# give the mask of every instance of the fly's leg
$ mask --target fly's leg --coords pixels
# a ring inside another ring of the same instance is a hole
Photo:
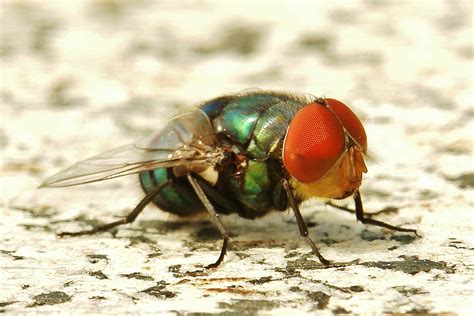
[[[414,233],[415,235],[419,236],[416,229],[409,229],[391,225],[387,223],[370,218],[364,216],[363,204],[362,203],[361,195],[359,191],[356,191],[354,195],[355,207],[355,212],[357,220],[358,220],[364,224],[372,225],[377,226],[383,227],[394,231]]]
[[[283,179],[283,186],[287,194],[290,206],[294,213],[296,218],[300,234],[308,243],[312,249],[313,253],[319,258],[320,262],[326,266],[330,266],[331,262],[323,257],[314,243],[309,236],[307,225],[306,225],[299,209],[296,203],[289,184],[287,180]]]
[[[74,236],[89,235],[101,232],[103,232],[118,226],[130,223],[132,223],[143,210],[154,198],[163,188],[165,185],[169,184],[169,180],[159,185],[152,191],[145,196],[136,206],[131,213],[128,214],[124,219],[120,220],[110,223],[98,226],[90,230],[81,231],[77,232],[64,232],[56,234],[60,237],[69,236]]]
[[[339,205],[335,204],[330,201],[329,201],[325,203],[325,204],[338,209],[352,214],[355,214],[355,210],[352,209],[346,206]],[[367,216],[371,216],[373,214],[364,214]]]
[[[378,215],[388,213],[386,214],[396,212],[398,209],[390,207],[389,208],[383,209],[379,211],[370,213],[364,212],[364,217],[370,217]],[[338,209],[349,213],[355,215],[356,213],[356,211],[346,206],[339,205],[335,204],[330,201],[329,201],[325,203],[325,204]]]
[[[195,192],[205,207],[207,211],[211,216],[212,220],[217,227],[221,234],[223,238],[223,243],[221,251],[219,256],[216,262],[207,266],[206,265],[206,269],[216,268],[223,260],[226,253],[229,239],[229,234],[223,224],[218,214],[209,200],[205,194],[203,190],[195,178],[190,174],[188,174],[187,177]]]

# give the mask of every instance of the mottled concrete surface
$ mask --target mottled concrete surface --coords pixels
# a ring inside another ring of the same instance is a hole
[[[471,314],[473,306],[473,143],[473,3],[468,1],[366,1],[314,2],[150,1],[93,2],[59,1],[2,1],[0,51],[1,144],[2,158],[0,245],[0,311],[8,314],[165,313],[173,314],[212,313],[244,314],[423,313]],[[64,189],[35,189],[47,176],[77,161],[112,147],[131,142],[159,128],[180,107],[219,95],[254,87],[305,92],[338,98],[351,105],[365,122],[373,157],[362,191],[367,211],[393,210],[376,217],[381,220],[418,229],[424,236],[419,238],[357,223],[354,217],[313,200],[303,208],[312,236],[328,259],[350,263],[343,267],[323,269],[299,235],[293,215],[287,211],[254,222],[228,216],[223,219],[234,237],[228,255],[220,268],[206,272],[203,266],[216,260],[221,243],[218,234],[206,220],[180,224],[151,206],[135,223],[97,236],[57,239],[55,232],[84,229],[113,220],[129,211],[143,197],[134,177]]]

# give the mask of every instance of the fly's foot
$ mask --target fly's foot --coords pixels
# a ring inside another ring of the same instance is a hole
[[[324,266],[325,269],[332,268],[337,268],[350,266],[359,264],[360,260],[358,259],[353,260],[348,262],[339,262],[329,261],[327,265],[326,263]]]
[[[217,263],[210,264],[206,266],[205,267],[206,270],[213,269],[218,267],[220,263],[215,262]]]
[[[102,232],[108,231],[120,225],[122,225],[130,223],[137,217],[135,216],[130,216],[130,215],[125,218],[124,219],[113,222],[107,224],[101,225],[89,230],[80,231],[76,232],[62,232],[57,234],[58,237],[62,237],[69,236],[73,237],[76,236],[90,235]]]
[[[94,229],[90,229],[92,230],[87,230],[75,232],[61,232],[56,234],[56,236],[60,238],[67,237],[73,237],[78,236],[89,235],[97,233],[101,231],[102,230]]]
[[[377,212],[373,213],[365,213],[362,206],[362,201],[359,192],[354,195],[356,206],[355,210],[345,206],[336,205],[331,202],[326,202],[326,205],[345,211],[352,214],[355,214],[358,221],[362,222],[364,224],[377,226],[389,229],[393,231],[412,233],[418,237],[422,237],[418,233],[416,229],[410,229],[392,225],[378,220],[372,219],[372,215],[373,216],[385,213],[392,213],[398,211],[398,208],[394,207],[387,207]]]
[[[83,231],[75,232],[61,232],[56,235],[61,238],[67,236],[75,237],[74,236],[90,235],[98,233],[107,231],[118,226],[132,223],[143,210],[153,199],[162,189],[164,187],[169,184],[170,181],[165,181],[158,186],[152,191],[145,196],[126,217],[122,219],[113,222],[98,226],[92,229]]]
[[[63,238],[69,236],[77,236],[77,233],[71,232],[59,232],[61,233],[57,233],[56,236],[59,238]]]
[[[303,236],[311,248],[313,253],[317,256],[320,262],[325,266],[329,266],[331,263],[331,261],[326,259],[323,257],[314,243],[309,237],[310,236],[304,235],[306,236]]]
[[[223,243],[220,254],[216,262],[208,265],[204,268],[207,269],[213,269],[219,266],[220,264],[223,260],[226,254],[228,244],[229,236],[226,234],[225,234],[223,239]]]
[[[417,237],[421,237],[418,233],[416,229],[403,228],[403,227],[396,226],[380,221],[369,218],[361,218],[360,221],[364,224],[377,226],[389,229],[393,231],[412,233],[416,235]]]
[[[321,254],[317,253],[315,253],[321,263],[324,267],[324,269],[332,268],[336,268],[354,265],[359,263],[359,259],[354,260],[349,262],[337,262],[325,259]]]

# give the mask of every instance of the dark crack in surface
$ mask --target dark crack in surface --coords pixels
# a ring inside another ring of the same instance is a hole
[[[369,267],[374,267],[383,269],[388,270],[396,271],[400,271],[405,273],[414,275],[420,272],[428,272],[434,269],[441,270],[447,273],[453,273],[455,268],[448,266],[447,262],[439,261],[434,261],[426,259],[421,259],[417,256],[401,256],[402,261],[386,261],[364,262],[359,264]]]
[[[347,315],[351,314],[351,311],[344,308],[340,306],[339,306],[334,309],[331,311],[335,314],[340,314]]]
[[[458,249],[473,250],[474,250],[474,247],[469,246],[465,244],[465,242],[458,240],[455,238],[449,238],[448,248],[449,247]]]
[[[388,270],[399,271],[409,274],[416,274],[420,272],[428,272],[434,269],[442,270],[447,273],[454,273],[455,269],[443,261],[434,261],[427,259],[421,259],[417,256],[400,256],[399,258],[404,259],[401,261],[384,261],[362,262],[356,260],[349,262],[334,263],[329,266],[325,266],[315,259],[312,259],[312,254],[306,254],[295,260],[289,260],[285,269],[277,268],[275,271],[284,273],[286,277],[291,277],[300,276],[297,270],[311,270],[333,268],[340,270],[347,266],[360,265],[368,267],[374,267]]]
[[[256,315],[260,311],[269,311],[278,307],[281,305],[281,301],[264,300],[258,300],[242,299],[240,300],[232,299],[229,303],[225,302],[221,302],[218,304],[219,308],[226,310],[225,314],[230,313],[235,313],[235,315],[240,315],[244,316],[249,315]]]
[[[405,286],[396,286],[392,288],[394,289],[398,292],[406,296],[409,296],[421,294],[425,294],[430,293],[420,288]]]
[[[95,264],[103,260],[107,262],[109,261],[109,259],[107,255],[97,254],[88,254],[87,257],[90,263]]]
[[[2,301],[4,302],[0,302],[0,307],[4,307],[18,302],[19,301]]]
[[[372,242],[370,241],[381,240],[385,240],[386,238],[379,232],[372,231],[370,230],[364,229],[359,235],[362,240]]]
[[[331,296],[326,294],[326,293],[319,291],[312,292],[307,290],[306,297],[310,302],[316,303],[316,309],[326,309],[329,303]]]
[[[129,279],[135,279],[147,281],[154,281],[154,278],[148,275],[138,272],[132,272],[134,273],[126,274],[121,274],[122,277],[125,277]]]
[[[127,247],[132,247],[134,246],[142,243],[147,244],[152,246],[156,245],[156,240],[150,238],[143,235],[134,235],[136,236],[131,236],[127,238],[131,241]]]
[[[266,283],[273,281],[273,280],[272,276],[267,276],[254,280],[247,281],[252,284],[258,285]]]
[[[413,242],[417,239],[417,237],[411,234],[412,235],[394,235],[390,237],[390,240],[394,240],[403,245],[405,245],[409,244]]]
[[[169,284],[164,281],[159,281],[156,286],[151,287],[146,289],[140,292],[146,293],[160,299],[168,299],[173,298],[177,296],[177,293],[167,290],[166,291],[166,286]]]
[[[474,173],[473,173],[467,172],[469,173],[464,173],[456,177],[448,178],[450,177],[447,178],[448,180],[456,183],[459,187],[463,189],[470,188],[474,188]]]
[[[61,304],[70,301],[72,297],[65,293],[60,291],[55,291],[47,293],[43,293],[33,297],[34,303],[28,306],[28,307],[32,307],[46,305],[52,305]]]
[[[98,271],[89,272],[88,274],[93,277],[97,278],[98,279],[104,280],[105,279],[109,279],[102,271],[98,270]]]
[[[317,257],[312,253],[308,253],[301,256],[295,260],[291,260],[287,261],[286,269],[278,271],[281,272],[285,271],[288,277],[298,273],[294,271],[298,270],[308,270],[325,269],[332,268],[343,269],[347,266],[355,265],[359,262],[357,260],[345,262],[331,262],[330,266],[326,266],[318,261]]]
[[[13,258],[13,260],[22,260],[26,258],[23,256],[14,255],[14,253],[17,251],[4,250],[0,250],[0,254],[8,255],[9,256]]]

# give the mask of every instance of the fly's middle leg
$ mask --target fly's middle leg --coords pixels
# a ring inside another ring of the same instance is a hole
[[[283,186],[287,194],[290,206],[294,213],[296,218],[300,234],[308,243],[312,249],[313,253],[317,256],[321,263],[326,266],[330,266],[331,262],[323,257],[314,243],[309,236],[308,230],[300,211],[296,203],[289,184],[287,180],[283,180]]]
[[[188,180],[193,188],[195,192],[205,207],[207,211],[211,216],[211,220],[212,220],[219,230],[223,238],[223,243],[220,254],[216,262],[205,267],[208,269],[217,267],[223,260],[226,253],[229,239],[229,234],[222,222],[219,215],[216,211],[212,204],[209,200],[201,187],[196,179],[190,174],[187,175]]]
[[[162,183],[144,197],[132,211],[124,218],[120,220],[106,224],[98,226],[90,230],[86,230],[77,232],[62,232],[57,234],[59,237],[89,235],[106,231],[111,229],[120,225],[128,224],[133,222],[143,210],[154,198],[163,188],[164,186],[169,184],[169,181],[167,181]]]

